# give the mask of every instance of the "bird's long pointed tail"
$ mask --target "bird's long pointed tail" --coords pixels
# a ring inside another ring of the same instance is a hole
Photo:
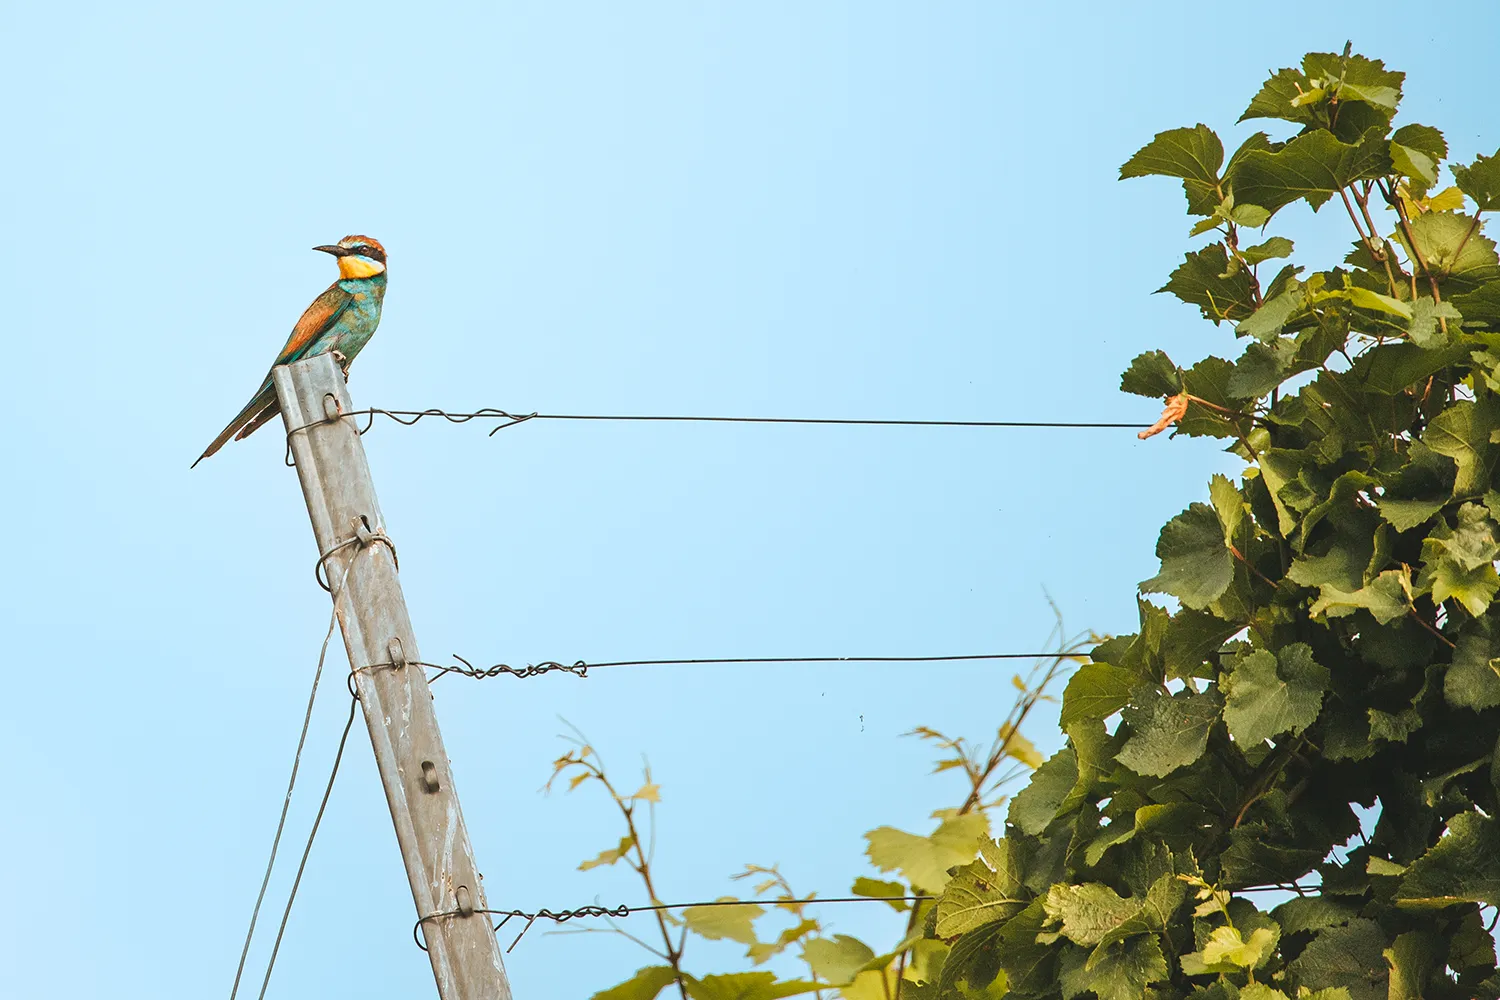
[[[279,412],[279,404],[274,387],[268,378],[266,382],[250,401],[225,427],[190,468],[194,467],[204,459],[214,454],[233,436],[237,439],[245,437]]]

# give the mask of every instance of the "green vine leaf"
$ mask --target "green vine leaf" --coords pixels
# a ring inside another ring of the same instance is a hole
[[[1198,251],[1186,254],[1183,264],[1173,271],[1168,281],[1157,292],[1170,292],[1184,302],[1199,307],[1204,317],[1218,323],[1226,320],[1236,322],[1250,316],[1255,308],[1252,279],[1245,270],[1231,271],[1229,255],[1222,243],[1214,243]]]
[[[1129,702],[1131,690],[1139,683],[1140,678],[1134,672],[1102,662],[1093,662],[1081,666],[1074,674],[1064,691],[1060,725],[1065,729],[1080,721],[1104,719],[1122,708]]]
[[[1457,527],[1452,529],[1440,522],[1422,543],[1423,566],[1417,584],[1419,590],[1431,594],[1433,601],[1440,604],[1450,599],[1456,600],[1476,617],[1484,614],[1500,586],[1494,563],[1500,555],[1500,529],[1489,517],[1487,510],[1478,504],[1468,503],[1459,508]]]
[[[1404,532],[1424,524],[1445,507],[1449,501],[1448,497],[1433,499],[1402,499],[1384,496],[1377,503],[1377,507],[1382,517],[1398,531]]]
[[[1197,694],[1185,690],[1174,696],[1155,688],[1148,694],[1137,695],[1122,714],[1131,734],[1118,755],[1119,762],[1141,775],[1163,777],[1198,760],[1206,748],[1209,730],[1219,718],[1221,700],[1217,690]]]
[[[1293,277],[1279,294],[1265,302],[1250,316],[1239,323],[1236,329],[1237,335],[1250,336],[1266,345],[1275,342],[1289,322],[1308,308],[1308,297],[1304,285]]]
[[[1294,250],[1293,241],[1283,236],[1273,236],[1262,243],[1243,248],[1240,252],[1246,263],[1253,266],[1268,260],[1290,257]]]
[[[1143,396],[1160,398],[1175,395],[1182,392],[1181,373],[1164,352],[1152,351],[1141,355],[1134,359],[1130,367],[1122,376],[1120,389],[1125,392]]]
[[[1310,989],[1341,988],[1347,989],[1352,1000],[1388,1000],[1389,969],[1383,954],[1387,939],[1379,925],[1371,920],[1360,919],[1343,926],[1324,929],[1290,966],[1300,984]]]
[[[1135,916],[1140,908],[1139,903],[1124,899],[1107,886],[1092,883],[1081,885],[1053,885],[1042,902],[1049,924],[1058,928],[1043,934],[1039,939],[1043,944],[1064,936],[1080,945],[1092,947],[1101,943],[1111,930]]]
[[[1156,553],[1161,562],[1161,570],[1158,575],[1139,584],[1143,593],[1166,593],[1179,599],[1186,607],[1203,610],[1220,597],[1233,581],[1234,560],[1225,542],[1225,532],[1218,515],[1212,507],[1201,503],[1193,503],[1164,527],[1157,543]]]
[[[1496,448],[1491,438],[1500,423],[1495,405],[1462,400],[1448,407],[1431,420],[1422,436],[1423,443],[1434,452],[1454,460],[1457,469],[1452,496],[1459,498],[1478,496],[1490,488],[1496,457]]]
[[[956,872],[937,901],[935,931],[940,938],[949,938],[1015,916],[1031,902],[1021,882],[1017,864],[1010,854],[1014,848],[1008,840],[986,842],[981,849],[982,860],[976,860]]]
[[[1472,812],[1456,814],[1449,822],[1446,835],[1409,866],[1396,894],[1397,903],[1406,908],[1448,907],[1461,902],[1483,903],[1492,906],[1500,905],[1500,821]]]
[[[1063,994],[1068,997],[1075,997],[1091,991],[1100,1000],[1136,1000],[1149,994],[1147,987],[1168,977],[1169,970],[1159,943],[1155,935],[1142,935],[1109,946],[1101,953],[1097,952],[1086,956],[1081,951],[1071,951],[1065,956],[1060,978]]]
[[[1258,151],[1245,156],[1230,180],[1239,201],[1258,205],[1273,212],[1299,199],[1304,199],[1316,210],[1343,188],[1358,180],[1383,176],[1393,169],[1384,127],[1377,125],[1369,129],[1355,142],[1341,142],[1330,132],[1318,130],[1298,136],[1277,152]]]
[[[1450,665],[1444,677],[1444,696],[1448,704],[1454,707],[1482,711],[1500,706],[1500,649],[1496,649],[1490,628],[1484,627],[1461,637],[1457,642]]]
[[[1411,238],[1427,272],[1463,290],[1470,290],[1500,278],[1500,259],[1497,255],[1495,242],[1479,232],[1476,218],[1457,212],[1428,212],[1410,221]],[[1412,251],[1412,242],[1407,240],[1405,230],[1399,229],[1392,235],[1409,255]]]
[[[1500,151],[1493,156],[1479,156],[1468,166],[1455,165],[1452,170],[1457,186],[1476,203],[1478,210],[1487,211],[1500,207]]]
[[[1079,774],[1076,751],[1066,746],[1032,773],[1031,782],[1012,799],[1007,821],[1030,835],[1040,835],[1057,815],[1077,784]]]
[[[1224,719],[1231,735],[1245,752],[1284,733],[1299,735],[1318,717],[1331,672],[1314,660],[1312,650],[1306,643],[1294,643],[1275,653],[1259,650],[1237,658],[1224,684],[1225,700]]]
[[[1434,969],[1443,965],[1443,941],[1436,933],[1416,931],[1402,934],[1383,953],[1391,969],[1388,991],[1388,1000],[1421,1000]]]
[[[1154,175],[1182,178],[1190,214],[1207,215],[1212,214],[1223,198],[1217,191],[1219,180],[1218,171],[1223,161],[1223,147],[1217,135],[1205,125],[1199,124],[1194,128],[1175,129],[1160,133],[1148,144],[1131,157],[1120,169],[1120,179]]]
[[[1418,124],[1408,124],[1396,130],[1391,137],[1391,157],[1396,171],[1418,183],[1419,187],[1424,190],[1436,182],[1439,163],[1446,157],[1448,149],[1446,141],[1440,131],[1432,127]]]

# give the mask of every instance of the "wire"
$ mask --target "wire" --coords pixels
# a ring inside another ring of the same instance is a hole
[[[330,593],[332,603],[329,624],[321,644],[314,678],[287,788],[265,873],[253,910],[231,992],[230,1000],[236,999],[261,908],[274,867],[291,802],[310,725],[310,721],[330,642],[338,621],[338,602],[357,554],[373,547],[373,542],[382,540],[390,546],[382,533],[373,533],[369,545],[358,535],[335,545],[318,559],[315,572],[320,584]],[[339,743],[332,771],[315,819],[284,911],[259,995],[263,1000],[302,874],[336,777],[354,715],[354,706],[358,700],[351,687],[352,701],[349,718]],[[336,586],[323,584],[322,571],[331,555],[357,542],[362,544],[345,564]]]
[[[1087,429],[1117,429],[1138,430],[1146,425],[1136,422],[970,420],[777,417],[690,415],[515,413],[497,408],[488,408],[467,412],[455,412],[434,408],[423,410],[395,410],[380,408],[366,408],[339,414],[339,418],[365,416],[370,418],[359,433],[364,434],[373,426],[375,415],[383,416],[409,427],[427,417],[437,417],[452,423],[464,423],[477,419],[498,419],[504,422],[490,431],[490,436],[502,430],[533,420],[631,422],[681,422],[869,426]],[[326,421],[320,420],[288,431],[288,435]]]
[[[311,829],[284,909],[258,998],[264,1000],[274,966],[295,899],[319,828],[332,792],[359,702],[356,696],[351,698],[349,714],[339,741],[334,761]]]
[[[1005,653],[941,655],[891,656],[763,657],[759,658],[717,658],[609,661],[585,664],[591,668],[616,667],[646,665],[752,664],[797,663],[844,663],[949,662],[1066,657],[1086,654],[1071,654],[1052,651],[1040,653]]]
[[[551,672],[563,672],[586,678],[590,669],[660,665],[713,665],[817,663],[827,664],[846,663],[921,663],[991,661],[1017,659],[1040,659],[1086,657],[1087,653],[1050,651],[1035,653],[1009,653],[897,656],[843,656],[659,659],[588,662],[580,659],[570,664],[550,660],[517,668],[503,663],[487,667],[475,667],[466,658],[451,654],[462,666],[443,665],[412,660],[409,665],[431,668],[439,672],[429,679],[429,684],[451,673],[469,677],[476,680],[508,675],[520,678],[528,678]],[[389,662],[366,666],[360,670],[395,666]]]
[[[493,429],[491,434],[528,419],[551,420],[634,422],[682,422],[886,426],[1002,428],[1137,429],[1142,425],[1134,423],[1027,421],[975,421],[953,420],[772,417],[713,416],[695,415],[608,415],[586,414],[548,414],[534,413],[518,419],[511,417],[511,422]]]
[[[421,917],[414,923],[412,932],[415,943],[423,952],[428,950],[419,933],[424,923],[442,918],[475,914],[485,914],[503,917],[493,928],[496,933],[514,917],[526,920],[526,925],[507,949],[507,954],[515,947],[537,919],[547,919],[560,923],[579,918],[611,917],[620,918],[636,913],[685,908],[764,905],[793,901],[789,900],[764,900],[720,899],[708,901],[669,904],[659,903],[635,906],[621,905],[613,907],[594,905],[556,911],[545,908],[537,911],[483,909],[442,911]],[[928,901],[938,898],[930,895],[887,896],[863,896],[819,898],[815,896],[794,901],[800,904],[854,903],[882,903]]]
[[[260,912],[274,867],[285,826],[310,726],[310,722],[326,659],[327,650],[337,623],[336,605],[322,643],[302,725],[297,744],[290,776],[266,868],[253,910],[231,992],[230,1000],[235,1000],[242,977]],[[323,566],[323,559],[319,559],[319,567]]]

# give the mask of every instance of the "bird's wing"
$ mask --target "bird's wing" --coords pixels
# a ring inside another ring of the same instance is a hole
[[[297,322],[273,367],[300,360],[339,319],[353,302],[352,294],[345,291],[335,282],[315,299]],[[247,405],[224,429],[193,465],[218,451],[230,437],[243,438],[280,412],[269,372],[259,390]]]
[[[336,281],[312,302],[295,325],[285,345],[272,367],[282,365],[302,359],[323,333],[333,326],[353,302],[352,294],[342,289]]]

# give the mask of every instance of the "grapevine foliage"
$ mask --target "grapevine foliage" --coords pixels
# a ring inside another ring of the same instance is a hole
[[[1270,119],[1284,139],[1256,132],[1229,155],[1206,125],[1163,131],[1122,166],[1121,177],[1164,176],[1181,180],[1196,242],[1162,288],[1237,337],[1234,360],[1210,356],[1185,369],[1157,350],[1137,357],[1121,380],[1125,392],[1166,398],[1180,434],[1220,438],[1248,464],[1238,483],[1222,476],[1160,532],[1160,571],[1140,589],[1172,598],[1175,612],[1141,601],[1139,633],[1103,642],[1067,686],[1061,716],[1068,741],[1010,804],[1004,837],[954,874],[936,908],[935,935],[953,944],[938,992],[957,996],[1003,982],[1013,998],[1387,999],[1500,997],[1495,950],[1485,920],[1500,901],[1500,575],[1500,263],[1483,214],[1500,206],[1500,154],[1446,167],[1453,185],[1439,185],[1449,147],[1438,128],[1395,121],[1405,75],[1345,49],[1272,74],[1240,119]],[[1352,224],[1356,237],[1344,258],[1320,269],[1292,263],[1293,241],[1270,231],[1304,200],[1320,223]]]

